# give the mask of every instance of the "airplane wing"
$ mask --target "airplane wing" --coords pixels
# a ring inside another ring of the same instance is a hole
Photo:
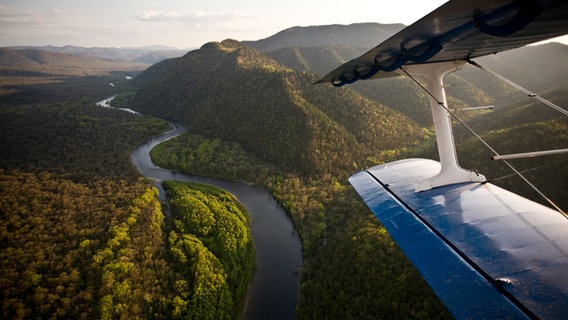
[[[461,183],[437,188],[417,193],[414,188],[418,181],[439,171],[440,165],[437,161],[422,159],[407,159],[375,167],[355,174],[349,181],[448,309],[456,319],[560,319],[568,315],[568,220],[556,211],[526,199],[489,183]]]
[[[563,35],[568,32],[568,1],[555,0],[451,0],[416,22],[391,37],[365,54],[342,65],[322,78],[318,82],[330,82],[338,87],[361,79],[365,79],[396,76],[392,73],[401,66],[414,64],[471,59],[512,49],[536,42]]]
[[[361,56],[342,65],[318,81],[340,86],[362,80],[393,76],[401,67],[425,78],[431,95],[431,105],[441,162],[423,159],[407,159],[381,165],[354,174],[349,181],[456,319],[535,319],[560,319],[568,316],[568,218],[561,213],[486,182],[484,177],[458,167],[455,151],[442,80],[444,75],[453,71],[454,63],[515,48],[568,33],[568,0],[452,0]]]

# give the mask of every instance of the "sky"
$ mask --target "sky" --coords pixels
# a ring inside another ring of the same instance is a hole
[[[87,47],[138,47],[152,45],[163,45],[181,49],[198,47],[210,41],[221,41],[229,38],[239,40],[260,40],[290,27],[335,24],[346,24],[368,22],[410,24],[443,4],[446,0],[284,0],[277,1],[265,0],[62,0],[0,0],[0,47],[23,45],[47,45],[60,46],[71,45]]]
[[[164,45],[179,48],[199,47],[203,44],[212,41],[221,41],[228,38],[239,40],[256,40],[268,37],[289,27],[334,24],[347,24],[363,22],[396,23],[410,24],[444,3],[444,0],[370,0],[356,1],[342,0],[237,0],[92,0],[0,0],[0,46],[29,45],[53,45],[57,46],[72,45],[91,47],[134,47],[150,45]]]

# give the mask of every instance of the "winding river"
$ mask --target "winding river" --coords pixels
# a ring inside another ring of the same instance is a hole
[[[245,206],[249,213],[251,222],[251,230],[256,249],[256,270],[249,289],[247,303],[242,318],[246,320],[269,319],[282,320],[294,319],[299,281],[299,273],[302,262],[302,256],[300,238],[285,210],[278,204],[268,191],[259,189],[245,183],[198,176],[194,176],[178,173],[155,166],[151,161],[149,153],[152,148],[160,143],[180,135],[187,130],[182,124],[172,121],[167,121],[174,129],[151,139],[140,145],[131,153],[131,160],[141,174],[148,178],[153,180],[160,193],[160,200],[165,200],[165,194],[160,182],[167,180],[173,180],[202,183],[224,189],[231,193]],[[110,108],[110,98],[96,104]]]

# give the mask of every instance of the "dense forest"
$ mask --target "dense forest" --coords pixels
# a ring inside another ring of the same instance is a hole
[[[166,181],[163,186],[167,192],[168,201],[171,208],[172,218],[168,239],[169,252],[176,265],[177,278],[175,282],[176,298],[174,298],[173,316],[184,319],[236,319],[242,309],[253,270],[254,260],[254,248],[249,226],[249,218],[246,211],[233,196],[224,191],[204,185]]]
[[[36,75],[34,84],[12,83],[11,90],[0,98],[3,102],[0,111],[0,221],[1,247],[0,288],[1,314],[3,319],[55,318],[92,319],[134,318],[181,319],[188,318],[211,319],[236,319],[242,309],[248,283],[252,273],[254,256],[247,213],[231,196],[221,191],[201,186],[172,187],[172,216],[164,216],[157,192],[151,183],[142,179],[130,162],[130,152],[138,144],[153,136],[170,128],[163,120],[95,106],[95,98],[120,91],[130,92],[128,84],[119,73],[95,77],[66,78],[54,83]],[[203,234],[189,227],[202,219],[210,232]],[[110,92],[109,80],[123,86]],[[206,299],[218,299],[225,303],[216,307]],[[191,216],[197,212],[210,212],[210,217]],[[186,212],[197,204],[203,210]],[[124,93],[118,101],[124,101],[129,95]],[[218,296],[211,295],[219,288]]]

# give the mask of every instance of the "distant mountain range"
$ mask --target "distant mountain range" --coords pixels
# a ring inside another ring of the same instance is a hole
[[[125,60],[107,59],[98,57],[52,52],[34,49],[25,49],[17,50],[9,48],[0,48],[0,76],[53,76],[57,75],[70,76],[75,76],[98,75],[118,70],[127,71],[142,70],[148,67],[148,64],[134,62]]]
[[[405,27],[403,24],[358,23],[347,25],[332,25],[301,27],[294,27],[286,29],[267,38],[255,41],[243,41],[242,43],[263,52],[279,50],[279,49],[300,47],[302,48],[339,46],[346,47],[362,48],[363,50],[372,48]]]
[[[91,48],[67,45],[63,47],[47,46],[24,46],[10,47],[10,49],[18,50],[29,49],[58,53],[73,54],[71,55],[96,57],[115,60],[124,60],[139,63],[147,64],[147,65],[155,63],[168,58],[178,57],[184,54],[188,50],[177,49],[164,46],[151,46],[131,48],[96,47],[89,47]]]
[[[336,46],[367,49],[381,42],[405,26],[400,24],[359,23],[348,25],[335,25],[288,28],[268,38],[255,41],[244,41],[243,44],[250,46],[260,51],[271,51],[293,47],[301,47],[305,48],[316,47]],[[124,60],[147,64],[153,64],[169,58],[178,57],[197,48],[180,49],[157,45],[141,47],[124,48],[104,47],[84,47],[68,45],[63,47],[49,46],[19,46],[9,47],[9,49],[18,50],[30,49],[56,53],[63,53],[81,56],[87,56],[118,60]]]

